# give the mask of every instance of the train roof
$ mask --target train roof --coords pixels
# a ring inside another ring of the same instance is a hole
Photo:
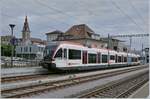
[[[110,54],[111,55],[116,55],[114,54],[120,55],[124,55],[125,56],[128,54],[124,52],[118,52],[114,50],[109,49],[100,48],[90,47],[85,46],[79,43],[70,42],[66,41],[62,41],[60,42],[54,42],[47,44],[50,45],[59,45],[61,47],[65,46],[70,47],[76,49],[82,49],[80,50],[85,49],[89,50],[87,51],[92,51],[90,50],[95,51],[100,51],[105,54],[106,53],[107,55],[108,51],[109,50]],[[132,53],[128,53],[129,56],[134,57],[139,57],[140,55]]]

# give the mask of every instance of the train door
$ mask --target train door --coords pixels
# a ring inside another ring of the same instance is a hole
[[[87,64],[87,51],[83,51],[82,54],[82,64]]]

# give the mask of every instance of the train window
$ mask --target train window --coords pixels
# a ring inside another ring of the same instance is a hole
[[[115,60],[115,56],[114,55],[110,55],[110,60]]]
[[[133,58],[132,56],[131,61],[134,62],[134,57]]]
[[[127,62],[127,57],[124,57],[124,62]]]
[[[121,62],[124,62],[124,58],[122,54],[121,58]]]
[[[88,63],[96,63],[96,54],[88,54]]]
[[[67,58],[67,49],[64,49],[64,58]]]
[[[118,56],[118,62],[121,62],[121,56]]]
[[[109,56],[106,55],[102,55],[102,63],[107,63],[108,61],[107,57]]]
[[[138,57],[138,60],[141,60],[141,57]]]
[[[62,58],[62,48],[58,50],[55,56],[55,58]]]
[[[69,49],[69,59],[81,59],[81,52],[82,51],[78,50]]]

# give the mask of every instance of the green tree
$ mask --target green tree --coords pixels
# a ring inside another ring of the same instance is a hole
[[[1,47],[1,55],[4,56],[9,56],[10,57],[11,56],[12,46],[10,45],[2,44]]]

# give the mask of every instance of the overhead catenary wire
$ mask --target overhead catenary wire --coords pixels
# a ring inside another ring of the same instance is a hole
[[[37,3],[42,6],[48,8],[50,10],[56,11],[58,13],[62,15],[66,16],[70,18],[74,18],[75,20],[79,22],[79,21],[83,21],[81,19],[77,18],[74,16],[69,14],[64,11],[62,11],[62,10],[55,7],[50,6],[42,1],[43,0],[35,0],[38,1]],[[67,23],[66,23],[64,24],[71,25]],[[86,11],[88,11],[87,9]]]
[[[134,20],[136,19],[134,19],[129,15],[124,12],[116,3],[112,1],[113,3],[112,4],[115,5],[116,8],[120,10],[120,12],[130,20],[133,22],[131,23],[134,23],[139,30],[140,28],[140,31],[145,32],[143,28],[141,28],[139,24],[135,21]],[[92,16],[95,16],[95,13],[92,13]],[[90,9],[88,9],[86,10],[89,12],[92,12],[88,10]],[[133,9],[136,10],[135,6]],[[87,2],[86,5],[88,5]],[[82,1],[82,3],[83,3],[83,2]],[[114,4],[114,3],[115,3],[116,4]],[[89,4],[89,6],[90,6],[90,5]],[[137,11],[137,13],[138,13],[138,12]],[[140,17],[141,17],[141,16],[140,15]],[[96,25],[96,27],[97,27],[97,26]]]
[[[128,0],[128,1],[132,8],[135,12],[139,18],[141,18],[142,21],[145,25],[145,20],[141,14],[133,4],[131,0]]]
[[[148,34],[125,34],[127,35],[124,34],[120,35],[122,34],[118,35],[113,35],[110,37],[148,37],[150,35]]]
[[[51,7],[44,3],[43,2],[42,0],[36,0],[36,4],[37,3],[42,6],[48,8],[50,10],[56,11],[58,13],[63,15],[73,17],[69,15],[58,9]],[[60,22],[67,25],[71,25],[65,22]],[[42,2],[41,3],[41,1],[42,1]]]
[[[125,11],[121,9],[120,6],[117,5],[115,1],[111,0],[110,1],[112,4],[113,5],[118,9],[119,12],[120,10],[120,14],[121,13],[129,19],[131,20],[129,21],[131,21],[136,25],[139,30],[140,28],[140,31],[145,32],[143,28],[141,28],[137,22],[133,20],[133,18],[129,16],[129,15],[124,12]]]
[[[56,13],[60,13],[61,14],[69,17],[70,18],[75,17],[65,12],[60,9],[50,6],[42,1],[40,0],[37,0],[37,3],[39,1],[41,3],[38,5],[41,5],[45,7],[56,12]],[[65,25],[64,24],[68,26],[69,25],[71,25],[66,22],[60,22],[59,24]],[[133,17],[131,17],[128,15],[131,19]],[[133,18],[132,20],[134,21]],[[44,4],[45,5],[43,5],[43,4]],[[136,22],[135,21],[135,23],[136,23]],[[136,24],[136,26],[137,26],[137,25]],[[52,25],[52,27],[53,27],[53,26]],[[140,28],[139,27],[139,29],[140,29]]]

